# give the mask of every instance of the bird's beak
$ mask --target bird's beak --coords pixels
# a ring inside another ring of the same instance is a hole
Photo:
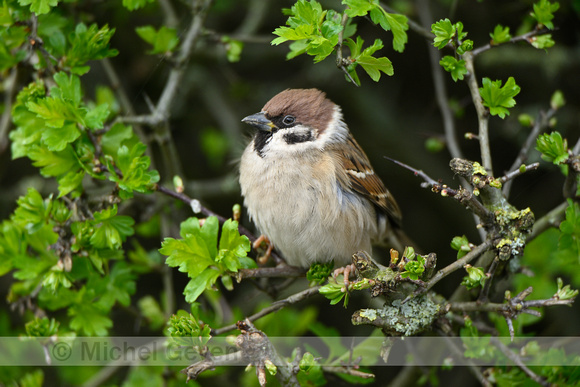
[[[242,119],[242,122],[249,124],[258,129],[263,131],[270,132],[277,127],[266,117],[264,112],[260,112],[246,117]]]

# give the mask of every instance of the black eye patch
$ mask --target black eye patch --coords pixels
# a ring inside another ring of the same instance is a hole
[[[301,143],[305,142],[312,141],[315,139],[311,131],[306,131],[308,132],[296,133],[288,133],[284,134],[283,138],[287,144],[292,144]]]

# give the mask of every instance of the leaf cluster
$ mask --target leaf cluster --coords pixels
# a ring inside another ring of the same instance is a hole
[[[191,218],[181,223],[180,231],[181,239],[167,238],[163,241],[162,246],[159,251],[168,257],[165,263],[172,267],[179,267],[179,271],[186,273],[191,278],[184,290],[186,301],[192,303],[207,289],[212,289],[218,277],[227,290],[233,290],[232,276],[240,269],[256,267],[255,261],[246,256],[250,249],[250,243],[247,237],[239,234],[237,222],[230,219],[223,224],[218,245],[218,236],[220,232],[218,219],[214,217],[208,217],[201,226],[198,218]]]
[[[479,90],[481,97],[482,97],[484,106],[488,107],[491,115],[496,115],[501,118],[505,118],[505,116],[510,114],[508,109],[515,106],[516,102],[514,98],[520,92],[521,88],[515,82],[514,77],[509,77],[505,84],[502,86],[501,80],[492,81],[488,78],[483,78],[482,86]]]
[[[337,50],[342,50],[343,41],[349,48],[352,54],[342,63],[339,59],[337,63],[339,67],[344,67],[355,84],[361,85],[355,69],[359,64],[374,81],[378,81],[382,72],[388,75],[393,75],[393,69],[391,61],[385,57],[374,57],[375,52],[383,48],[383,44],[380,39],[376,39],[372,46],[363,49],[364,39],[358,35],[355,40],[351,38],[355,33],[357,25],[351,24],[351,20],[356,17],[363,17],[368,15],[374,23],[380,25],[383,30],[393,32],[393,47],[397,52],[402,52],[408,39],[406,32],[408,28],[407,19],[404,15],[389,13],[382,8],[377,0],[343,0],[342,4],[348,6],[342,14],[332,10],[323,10],[321,4],[316,1],[298,0],[291,9],[286,9],[285,13],[289,16],[285,26],[276,28],[274,32],[278,37],[273,40],[271,44],[278,45],[287,41],[294,41],[286,58],[290,59],[305,53],[314,57],[314,62],[320,62]],[[338,54],[342,57],[342,51]]]

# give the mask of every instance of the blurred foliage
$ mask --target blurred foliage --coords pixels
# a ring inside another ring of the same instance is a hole
[[[175,341],[202,348],[214,330],[272,305],[265,293],[277,287],[278,281],[233,284],[239,270],[256,267],[247,237],[238,233],[238,221],[189,218],[189,209],[155,192],[159,183],[170,185],[174,175],[188,193],[227,218],[234,203],[240,201],[234,165],[246,140],[239,119],[255,111],[278,90],[300,87],[319,87],[342,107],[349,126],[403,209],[405,229],[425,249],[438,252],[438,269],[467,254],[480,238],[470,214],[449,200],[421,189],[414,175],[381,160],[385,154],[423,170],[436,179],[456,183],[449,169],[441,118],[435,101],[428,49],[436,47],[441,55],[436,62],[449,74],[445,80],[457,135],[465,158],[479,160],[479,147],[473,139],[477,119],[465,81],[470,75],[463,57],[488,44],[491,49],[478,53],[476,63],[480,94],[490,114],[490,138],[496,176],[508,169],[531,130],[548,108],[558,112],[548,123],[549,134],[540,134],[526,163],[544,160],[538,172],[528,172],[514,182],[510,202],[519,208],[531,207],[538,219],[563,202],[561,185],[578,183],[574,152],[580,118],[579,2],[528,1],[432,2],[393,1],[387,4],[374,0],[312,1],[215,0],[202,19],[204,1],[128,0],[118,2],[39,0],[5,0],[0,3],[0,114],[0,296],[0,336],[167,335]],[[508,262],[513,274],[494,283],[490,296],[501,301],[505,290],[519,292],[532,285],[535,299],[573,298],[580,283],[580,212],[576,191],[554,225],[526,245],[524,256]],[[351,326],[349,310],[329,306],[324,297],[301,309],[287,308],[256,321],[256,327],[271,335],[378,336],[382,333]],[[0,368],[0,384],[30,386],[51,384],[78,385],[101,379],[103,367]],[[513,321],[517,335],[578,335],[579,308],[569,308],[545,308],[546,319],[524,315]],[[184,385],[185,377],[178,367],[136,367],[108,376],[110,385]],[[331,269],[322,265],[309,273],[308,280],[323,285],[321,292],[334,304],[359,302],[372,283],[362,280],[345,286],[341,277],[323,284]],[[458,288],[479,292],[487,278],[484,268],[465,266],[466,271],[439,284],[436,290],[447,297]],[[300,355],[298,379],[303,385],[324,385],[329,379],[317,359],[321,354],[307,352]],[[495,347],[469,338],[486,337],[468,317],[459,331],[470,357],[486,358]],[[174,69],[183,70],[174,99],[155,125],[127,117],[155,116],[154,105],[163,99]],[[538,366],[532,370],[558,386],[579,383],[577,368]],[[521,368],[487,368],[487,380],[498,384],[531,383]],[[351,351],[328,340],[329,357],[338,368],[349,356],[369,355],[368,342]],[[423,256],[407,255],[401,277],[420,282],[426,267]],[[228,369],[209,373],[215,385],[240,380],[255,386],[255,375]],[[570,356],[559,350],[542,351],[530,345],[528,352],[540,360]],[[196,22],[200,32],[189,57],[179,57]],[[509,336],[504,319],[493,313],[484,313],[501,335]],[[285,297],[307,287],[307,280],[299,280],[279,296]],[[378,386],[393,376],[391,369],[376,369]],[[359,65],[374,82],[362,82],[356,71]],[[345,383],[361,383],[358,376],[339,374]],[[424,34],[412,29],[414,20],[422,20]],[[427,376],[432,383],[439,380],[436,369]],[[524,33],[529,38],[510,44]],[[424,38],[432,31],[434,40]]]

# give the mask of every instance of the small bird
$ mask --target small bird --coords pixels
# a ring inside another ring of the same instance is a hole
[[[289,265],[307,267],[316,262],[324,263],[334,260],[335,265],[348,265],[355,251],[364,250],[370,253],[372,244],[383,242],[402,251],[402,244],[397,240],[401,222],[401,211],[395,200],[371,166],[367,156],[353,137],[343,119],[341,108],[327,98],[324,92],[316,89],[287,89],[273,97],[258,113],[245,117],[242,121],[258,129],[242,155],[240,166],[240,180],[241,190],[249,215],[259,230],[282,255]]]

